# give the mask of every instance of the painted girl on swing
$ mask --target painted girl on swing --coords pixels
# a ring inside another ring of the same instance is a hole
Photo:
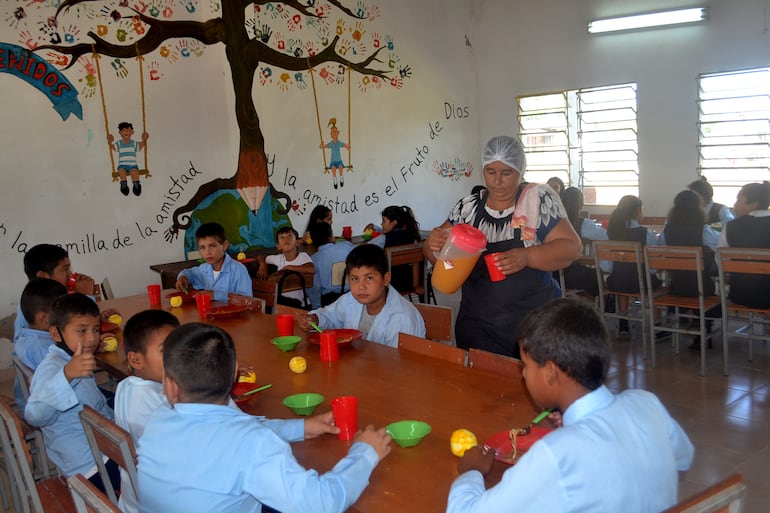
[[[350,150],[350,145],[343,142],[338,139],[339,135],[339,130],[336,126],[336,118],[331,118],[327,126],[331,127],[330,132],[332,140],[327,143],[321,142],[320,146],[321,150],[327,147],[331,149],[331,155],[328,169],[332,171],[334,188],[338,189],[337,176],[337,172],[339,169],[339,187],[344,186],[344,176],[345,166],[342,160],[341,153],[342,148]]]

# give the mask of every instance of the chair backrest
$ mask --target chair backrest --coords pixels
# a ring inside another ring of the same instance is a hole
[[[57,498],[57,483],[59,483],[58,488],[66,490],[66,486],[56,478],[43,481],[36,483],[32,471],[32,456],[23,432],[22,421],[17,412],[12,408],[10,399],[3,397],[0,401],[0,417],[2,421],[2,427],[0,431],[0,440],[7,465],[11,474],[10,479],[11,484],[16,487],[21,509],[20,513],[46,513],[41,497],[41,492],[45,492],[42,497],[47,502],[61,503]],[[70,504],[69,510],[73,510]]]
[[[497,354],[475,348],[470,348],[468,354],[468,366],[500,375],[519,381],[523,379],[522,371],[523,367],[522,361],[512,357]]]
[[[452,324],[453,314],[453,310],[449,307],[433,305],[421,303],[412,303],[424,319],[426,331],[426,338],[435,340],[448,341],[453,340],[453,328]]]
[[[639,295],[644,303],[645,294],[645,290],[643,266],[643,252],[641,244],[637,242],[621,241],[593,241],[594,252],[594,263],[597,275],[597,282],[600,287],[600,291],[603,295],[605,289],[609,290],[604,284],[603,272],[600,265],[601,261],[611,261],[617,263],[622,263],[635,264],[638,276]]]
[[[743,511],[746,492],[746,486],[741,475],[735,474],[686,499],[661,513],[739,513]]]
[[[742,248],[728,248],[724,247],[717,250],[717,261],[721,273],[770,274],[770,249]]]
[[[702,297],[704,293],[703,277],[703,273],[705,266],[703,252],[703,248],[699,246],[645,246],[644,250],[645,268],[660,271],[696,271],[696,279],[698,295]],[[646,277],[648,290],[652,287],[651,276],[648,272]]]
[[[19,357],[15,354],[12,355],[12,360],[16,376],[19,383],[22,395],[25,401],[29,400],[30,386],[34,371],[21,361]]]
[[[340,262],[337,262],[332,265],[332,278],[331,282],[333,287],[340,286],[340,292],[344,291],[344,287],[346,266],[345,260]]]
[[[113,489],[109,484],[110,480],[102,457],[103,453],[127,472],[135,495],[138,496],[137,491],[136,451],[131,434],[89,406],[85,405],[79,415],[98,470],[106,489],[110,501],[117,505],[117,498]]]
[[[75,506],[77,513],[122,513],[100,490],[81,474],[68,477],[68,484]]]
[[[251,297],[233,293],[228,293],[228,304],[231,305],[247,306],[252,312],[264,313],[266,308],[266,302],[264,299],[257,297]]]
[[[467,351],[462,349],[405,333],[399,333],[398,344],[399,350],[409,351],[460,365],[465,366],[467,361]]]
[[[109,278],[104,278],[100,285],[102,294],[102,299],[106,300],[113,299],[115,296],[111,287],[110,283]]]
[[[409,244],[387,247],[385,249],[388,261],[389,268],[400,265],[411,264],[421,264],[424,262],[425,258],[423,251],[424,242],[418,242],[416,243]]]

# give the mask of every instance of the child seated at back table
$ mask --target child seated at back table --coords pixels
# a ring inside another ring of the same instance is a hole
[[[80,473],[104,491],[104,485],[100,478],[78,414],[86,404],[108,418],[113,419],[113,412],[94,381],[93,372],[97,367],[94,353],[100,341],[100,326],[99,309],[93,301],[83,294],[75,293],[61,296],[54,301],[49,319],[50,332],[55,344],[50,346],[48,352],[36,370],[31,383],[29,399],[25,408],[24,416],[31,425],[42,428],[47,454],[64,476],[68,477]],[[119,485],[118,466],[109,459],[106,464],[113,486],[117,489]]]
[[[371,425],[356,436],[346,456],[330,471],[320,475],[316,471],[303,468],[294,458],[288,441],[297,441],[340,431],[333,424],[330,412],[306,419],[276,421],[280,426],[273,427],[227,405],[230,391],[237,369],[235,348],[231,337],[222,329],[212,325],[191,323],[174,330],[165,341],[163,352],[164,375],[163,388],[171,407],[160,407],[147,423],[138,448],[138,467],[141,510],[147,512],[167,512],[171,511],[232,513],[259,512],[264,503],[286,513],[303,511],[322,512],[341,512],[355,502],[363,491],[374,468],[390,451],[390,438],[383,429],[376,430]]]
[[[126,322],[123,332],[123,340],[127,363],[133,374],[119,382],[115,396],[115,422],[130,433],[136,445],[143,432],[147,420],[160,406],[169,406],[162,389],[163,367],[163,344],[168,335],[181,324],[173,314],[164,310],[152,309],[137,313]],[[139,506],[127,473],[121,467],[121,492],[119,500],[119,508],[126,513],[139,512]]]
[[[311,257],[315,270],[312,287],[309,291],[310,300],[313,308],[319,308],[333,302],[341,295],[340,287],[334,286],[332,272],[334,264],[345,261],[347,256],[355,246],[347,240],[336,241],[332,233],[332,228],[330,224],[323,222],[318,222],[310,227],[310,233],[314,243],[318,250]]]
[[[425,336],[424,320],[416,308],[399,294],[397,290],[391,286],[387,258],[383,249],[371,244],[362,244],[354,248],[346,258],[346,266],[351,289],[331,305],[310,312],[306,317],[300,319],[300,326],[307,330],[312,329],[310,322],[318,324],[322,329],[353,328],[360,330],[365,339],[392,347],[398,347],[398,333],[402,332],[421,337]]]
[[[276,236],[277,249],[281,252],[275,255],[259,256],[259,267],[257,273],[257,278],[262,279],[266,279],[269,273],[269,265],[275,266],[277,271],[283,271],[285,270],[303,273],[314,273],[315,269],[314,265],[309,255],[305,252],[299,251],[300,242],[298,239],[298,234],[295,229],[289,226],[286,226],[279,229]],[[302,290],[295,290],[282,293],[287,297],[303,301],[304,295]]]
[[[201,256],[206,262],[198,266],[183,270],[179,273],[175,288],[186,293],[190,287],[199,290],[212,290],[214,301],[227,301],[229,292],[249,297],[253,296],[251,279],[245,266],[230,257],[226,251],[230,242],[225,238],[225,230],[219,223],[205,223],[196,230],[196,238]]]
[[[539,407],[562,413],[555,415],[559,427],[538,441],[505,472],[500,483],[485,491],[484,476],[491,470],[495,452],[477,447],[467,450],[457,467],[461,475],[451,484],[447,512],[547,511],[552,513],[575,511],[658,513],[677,501],[678,471],[688,470],[692,462],[694,449],[686,434],[653,394],[642,390],[627,390],[615,395],[604,386],[610,359],[609,337],[602,318],[592,305],[574,298],[553,301],[529,313],[520,326],[519,333],[524,379],[529,393]]]
[[[47,353],[49,348],[53,343],[49,330],[49,318],[51,306],[55,299],[67,293],[66,287],[54,280],[45,278],[34,278],[28,282],[23,291],[20,302],[20,307],[28,326],[21,329],[14,343],[14,354],[18,356],[22,363],[34,371]],[[14,397],[17,407],[23,412],[26,403],[20,386],[14,386]]]

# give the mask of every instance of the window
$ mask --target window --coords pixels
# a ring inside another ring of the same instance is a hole
[[[699,132],[699,173],[707,178],[714,188],[714,201],[729,205],[733,204],[741,186],[747,183],[770,180],[770,145],[770,67],[749,70],[701,75],[698,80]]]
[[[582,187],[586,204],[616,205],[623,195],[638,195],[638,158],[636,108],[636,83],[518,97],[519,134],[527,156],[527,181],[544,183],[552,176],[559,176],[565,183]]]

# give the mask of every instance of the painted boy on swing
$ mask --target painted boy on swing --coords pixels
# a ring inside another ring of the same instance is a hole
[[[149,136],[146,131],[142,133],[142,141],[138,142],[131,139],[134,133],[133,124],[126,122],[122,122],[118,124],[118,129],[121,139],[113,144],[115,140],[113,134],[108,134],[107,139],[111,150],[118,151],[118,162],[117,169],[120,181],[120,191],[126,197],[129,193],[129,188],[127,182],[127,175],[130,174],[132,181],[132,190],[135,196],[141,195],[141,186],[139,174],[139,169],[137,161],[137,153],[146,148],[147,140]]]
[[[339,130],[336,126],[336,118],[331,118],[327,126],[331,127],[330,131],[332,140],[325,144],[322,142],[320,145],[321,150],[327,147],[331,149],[331,156],[328,169],[332,170],[334,190],[338,188],[337,179],[337,172],[339,169],[340,180],[339,187],[344,186],[344,176],[345,166],[342,160],[341,153],[341,149],[343,148],[350,150],[350,145],[338,140],[339,134]]]

